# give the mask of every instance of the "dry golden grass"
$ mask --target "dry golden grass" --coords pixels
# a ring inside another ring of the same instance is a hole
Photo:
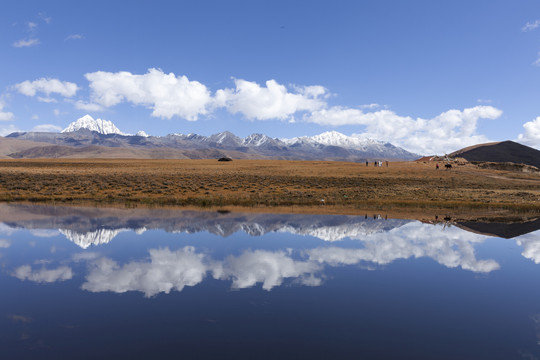
[[[483,169],[470,164],[455,167],[451,170],[436,169],[434,163],[404,162],[391,162],[388,167],[367,167],[363,164],[343,162],[262,160],[235,160],[231,162],[219,162],[215,160],[193,160],[55,159],[34,160],[0,160],[0,201],[117,204],[124,206],[152,205],[159,206],[241,207],[278,209],[296,207],[321,212],[359,213],[366,209],[375,209],[416,211],[420,209],[440,209],[446,212],[540,212],[540,175]]]

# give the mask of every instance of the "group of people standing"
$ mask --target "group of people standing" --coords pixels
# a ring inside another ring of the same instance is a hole
[[[383,166],[383,162],[381,161],[374,161],[373,164],[374,167],[381,167]],[[369,165],[369,161],[366,161],[366,167],[370,166]],[[388,161],[385,161],[386,166],[387,168],[389,164]]]

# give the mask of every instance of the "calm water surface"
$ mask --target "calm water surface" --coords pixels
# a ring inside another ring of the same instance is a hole
[[[515,223],[511,232],[501,232],[500,225],[432,224],[373,216],[274,215],[160,210],[125,210],[14,205],[0,205],[0,359],[93,359],[97,358],[128,359],[241,359],[540,359],[540,231],[530,222],[521,233]],[[508,239],[479,233],[512,234],[518,236]]]

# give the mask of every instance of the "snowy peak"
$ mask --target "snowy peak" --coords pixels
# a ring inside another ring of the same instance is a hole
[[[79,232],[67,229],[59,229],[59,231],[71,241],[80,247],[86,249],[92,245],[99,245],[108,243],[121,232],[129,230],[127,229],[97,229],[97,230],[84,233],[79,233]]]
[[[208,139],[209,142],[214,142],[222,146],[238,146],[242,143],[242,139],[241,139],[232,133],[228,131],[223,132],[219,133],[209,136]]]
[[[245,146],[253,146],[258,147],[270,142],[274,142],[274,139],[272,139],[266,135],[258,133],[255,133],[243,139],[242,144]]]
[[[321,134],[309,137],[306,136],[302,137],[297,137],[290,139],[283,139],[281,140],[290,145],[296,144],[298,143],[303,144],[335,146],[352,149],[361,149],[363,150],[370,146],[377,145],[381,146],[385,143],[374,140],[359,138],[360,137],[347,136],[336,131],[329,131]]]
[[[69,124],[68,127],[61,131],[61,133],[74,132],[79,130],[84,129],[97,132],[104,135],[109,134],[115,134],[124,135],[111,121],[100,119],[94,119],[88,114],[84,116]]]

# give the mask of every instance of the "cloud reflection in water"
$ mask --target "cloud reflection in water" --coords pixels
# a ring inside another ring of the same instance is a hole
[[[198,252],[191,245],[172,252],[169,248],[149,249],[150,261],[134,261],[121,265],[109,258],[102,257],[90,262],[89,272],[81,288],[94,292],[110,291],[114,292],[141,291],[147,296],[153,296],[161,292],[168,293],[173,290],[180,291],[186,286],[195,286],[211,274],[214,278],[232,282],[232,288],[240,289],[262,284],[262,288],[266,290],[282,285],[285,280],[292,280],[303,285],[316,286],[321,285],[325,266],[343,266],[363,263],[367,264],[384,265],[400,259],[428,257],[449,268],[459,267],[474,272],[487,273],[499,269],[500,265],[494,259],[480,260],[476,259],[474,244],[483,242],[486,236],[465,232],[458,228],[448,228],[443,231],[434,231],[433,226],[414,222],[385,233],[375,233],[364,236],[362,248],[346,248],[335,246],[325,246],[302,250],[247,250],[237,256],[229,255],[223,260],[213,259],[210,255]]]

